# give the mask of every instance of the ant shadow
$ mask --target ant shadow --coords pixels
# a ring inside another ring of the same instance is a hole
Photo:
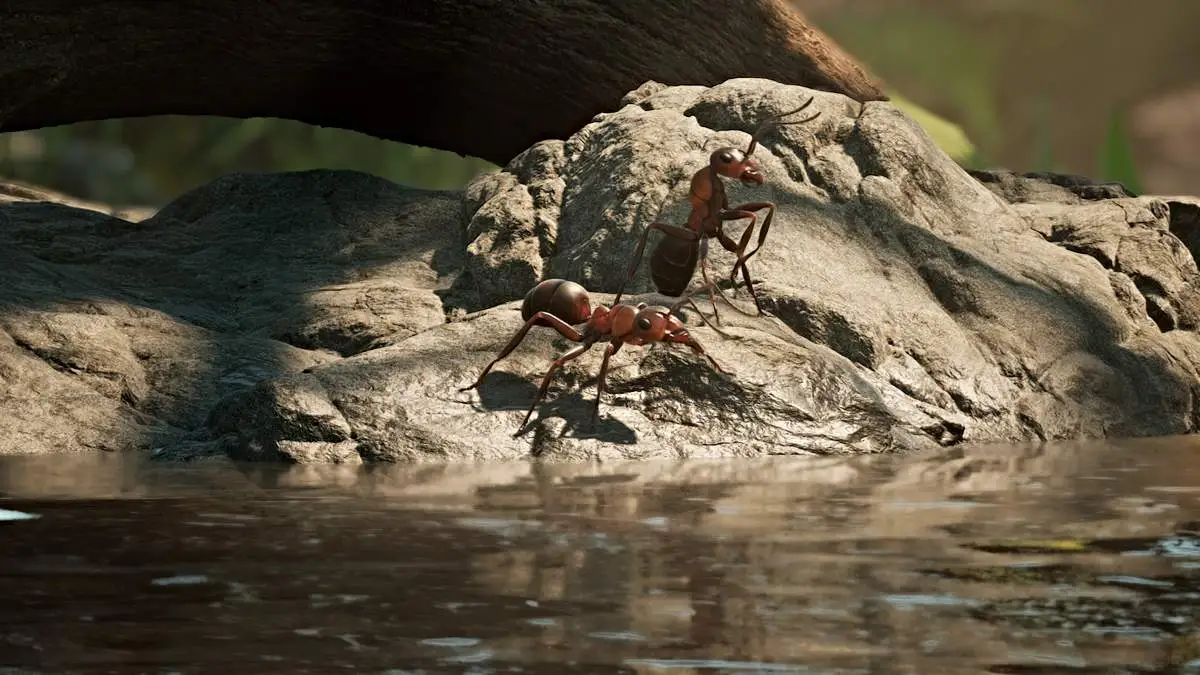
[[[559,436],[583,439],[588,438],[621,445],[632,445],[638,442],[636,432],[625,423],[605,414],[604,408],[607,401],[601,401],[601,411],[592,425],[592,412],[594,408],[596,377],[584,378],[572,377],[573,373],[564,369],[559,371],[545,398],[535,409],[533,415],[517,436],[522,437],[543,428],[541,422],[554,418],[562,419],[566,425]],[[482,409],[495,412],[516,411],[525,412],[536,395],[538,386],[523,377],[504,371],[492,371],[476,389]],[[555,394],[556,387],[562,394]]]

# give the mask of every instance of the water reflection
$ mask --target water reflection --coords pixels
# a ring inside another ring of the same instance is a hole
[[[49,673],[755,673],[1183,672],[1200,651],[1193,639],[1200,614],[1200,478],[1195,471],[1196,438],[1136,442],[957,449],[931,455],[610,464],[528,464],[290,467],[160,464],[116,456],[0,460],[0,512],[36,516],[0,521],[0,668]]]

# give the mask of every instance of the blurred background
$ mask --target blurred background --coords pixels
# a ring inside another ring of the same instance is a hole
[[[1137,191],[1171,194],[1200,194],[1200,30],[1200,3],[1193,0],[795,0],[793,4],[885,81],[891,94],[930,130],[941,145],[965,166],[1060,171],[1124,182]],[[221,174],[236,171],[348,168],[373,173],[407,185],[440,189],[459,188],[479,173],[497,168],[481,160],[283,120],[163,116],[87,123],[0,135],[0,175],[45,186],[82,198],[117,205],[157,206]]]

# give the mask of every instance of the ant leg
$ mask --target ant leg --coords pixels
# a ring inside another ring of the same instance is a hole
[[[720,329],[718,326],[709,321],[704,316],[700,309],[696,304],[696,301],[689,298],[685,302],[692,306],[690,308],[696,310],[696,317],[699,318],[701,323],[708,325],[708,327],[713,329],[713,332],[728,340],[732,340],[733,336]]]
[[[721,211],[720,218],[722,228],[726,222],[748,218],[750,222],[743,232],[739,242],[733,243],[730,237],[719,238],[723,247],[737,256],[730,275],[730,282],[736,282],[737,270],[750,255],[742,255],[749,244],[758,221],[756,211],[768,208],[767,216],[764,220],[760,233],[758,245],[754,250],[756,253],[765,238],[764,231],[768,230],[774,211],[774,204],[768,203],[753,203]]]
[[[739,256],[748,244],[757,222],[757,215],[749,210],[740,209],[723,209],[719,215],[719,223],[716,237],[724,249]],[[749,217],[749,223],[743,231],[740,242],[734,243],[724,230],[724,223],[741,219]],[[729,279],[733,285],[732,294],[736,295],[737,288],[736,277],[738,262],[736,259]]]
[[[758,315],[764,315],[765,312],[762,308],[756,291],[753,285],[750,274],[745,264],[741,266],[744,282],[755,304]]]
[[[678,344],[682,344],[688,347],[694,353],[707,359],[714,369],[719,372],[725,374],[730,374],[719,365],[711,355],[709,355],[699,342],[689,334],[683,333],[669,336],[668,341]]]
[[[644,229],[634,253],[625,279],[621,284],[617,291],[612,305],[615,306],[620,303],[621,296],[623,295],[625,285],[632,280],[642,257],[649,233],[653,228],[653,224]]]
[[[702,257],[700,261],[701,272],[705,288],[709,290],[710,294],[710,301],[716,315],[716,307],[715,298],[719,296],[728,305],[736,311],[745,316],[756,316],[744,310],[736,305],[724,294],[723,290],[710,279],[707,272],[706,259]],[[722,237],[729,238],[723,232],[718,231],[718,238]]]
[[[578,357],[591,348],[596,340],[588,340],[570,350],[552,362],[542,381],[534,400],[514,435],[514,437],[518,436],[528,423],[533,411],[545,396],[554,373],[566,363]]]
[[[742,274],[745,285],[755,304],[757,312],[757,315],[761,316],[765,313],[762,309],[747,266],[743,263],[741,266]],[[737,245],[724,232],[720,232],[718,236],[723,246],[730,250]]]
[[[707,249],[705,248],[702,255],[699,260],[699,264],[704,288],[708,290],[710,302],[713,308],[715,318],[718,324],[721,324],[716,305],[716,298],[719,297],[729,306],[739,313],[745,316],[756,316],[736,306],[717,284],[708,276],[707,265]],[[718,229],[717,233],[718,239],[725,234]],[[703,241],[707,242],[707,238]]]
[[[619,342],[609,342],[605,350],[601,364],[597,386],[597,396],[593,408],[591,419],[591,425],[594,427],[597,421],[601,399],[605,391],[606,377],[609,365],[610,357],[620,349],[623,343]]]
[[[737,272],[740,266],[745,284],[755,303],[759,315],[764,314],[748,270],[747,262],[761,247],[769,230],[775,210],[775,204],[767,202],[745,204],[722,213],[722,221],[736,219],[740,217],[751,217],[751,223],[744,231],[740,241],[735,243],[721,230],[718,234],[718,240],[725,249],[736,254],[737,258],[730,273],[731,282],[736,283]],[[767,213],[759,230],[759,235],[755,248],[747,254],[745,250],[748,245],[755,225],[756,217],[753,212],[765,209]]]
[[[674,305],[668,308],[667,317],[678,313],[678,310],[685,304],[689,304],[699,315],[700,311],[694,300],[694,296],[700,292],[701,287],[696,287],[691,290],[678,297]]]
[[[695,302],[693,296],[699,292],[700,288],[697,288],[681,297],[668,311],[668,316],[677,313],[679,308],[685,304],[689,305],[695,312],[700,322],[708,326],[717,334],[726,339],[731,339],[733,336],[725,332],[716,325],[705,318],[699,307]]]
[[[466,391],[478,387],[485,377],[496,364],[512,352],[523,340],[534,325],[541,319],[546,322],[564,337],[575,342],[581,342],[584,338],[575,328],[558,317],[546,312],[539,311],[535,314],[517,331],[497,357],[487,365],[474,383],[466,387],[460,388],[459,391]]]
[[[715,322],[720,323],[719,311],[716,304],[716,296],[720,296],[724,301],[736,310],[750,317],[750,314],[735,306],[717,285],[712,281],[707,272],[708,237],[703,236],[691,229],[655,222],[646,227],[641,237],[628,273],[625,283],[632,279],[642,256],[650,230],[658,230],[665,235],[687,240],[699,240],[699,263],[705,284],[710,291],[709,297],[712,305]],[[624,282],[613,301],[614,306],[619,304],[624,286]]]
[[[716,283],[712,281],[708,274],[707,263],[707,256],[700,258],[699,264],[702,278],[702,288],[707,291],[713,311],[715,320],[718,325],[722,323],[719,316],[716,301],[718,297],[735,310],[741,312],[740,308],[733,304]]]
[[[758,202],[740,205],[728,211],[730,213],[739,212],[746,213],[767,210],[766,215],[761,225],[755,247],[747,254],[745,250],[749,242],[750,232],[753,228],[754,223],[753,219],[739,243],[736,251],[730,251],[736,253],[738,257],[731,272],[731,280],[733,279],[739,266],[744,267],[747,260],[758,252],[765,240],[770,228],[775,210],[776,204],[768,202]]]
[[[612,304],[615,306],[620,303],[626,284],[633,279],[642,258],[649,234],[653,230],[657,230],[669,236],[687,239],[695,239],[699,236],[689,229],[656,222],[654,222],[646,226],[640,238],[629,267],[627,275],[618,290]]]
[[[712,304],[715,320],[720,323],[719,312],[716,305],[715,295],[719,295],[732,306],[728,299],[724,297],[720,288],[708,277],[706,264],[709,244],[708,237],[701,235],[695,231],[688,228],[668,225],[660,223],[653,223],[647,227],[639,246],[637,255],[640,256],[646,242],[646,236],[650,229],[657,229],[665,235],[692,241],[698,240],[699,244],[698,261],[705,284],[710,290],[716,292],[709,295]],[[631,265],[629,278],[632,279],[634,269]],[[619,302],[620,294],[613,301],[614,306]]]
[[[708,295],[716,323],[720,324],[721,322],[716,302],[716,298],[721,294],[721,290],[709,279],[707,268],[708,238],[703,238],[700,242],[699,258],[698,262],[703,282],[701,287],[708,291]],[[690,295],[694,295],[699,289],[690,292]]]

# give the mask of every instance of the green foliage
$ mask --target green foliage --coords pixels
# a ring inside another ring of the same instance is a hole
[[[1122,15],[1114,6],[1098,11],[1094,2],[1083,0],[975,0],[971,2],[924,0],[902,3],[883,0],[865,0],[822,15],[821,28],[887,82],[904,92],[901,108],[911,100],[958,123],[973,150],[960,145],[953,132],[941,130],[940,123],[923,117],[917,110],[905,109],[923,124],[943,149],[966,167],[990,166],[989,158],[1003,156],[1013,163],[1014,149],[1029,157],[1013,169],[1088,173],[1107,180],[1119,180],[1132,189],[1140,187],[1124,111],[1114,111],[1105,139],[1096,139],[1100,152],[1096,171],[1060,141],[1063,129],[1053,126],[1049,101],[1036,84],[1027,84],[1021,69],[1043,67],[1042,62],[1031,60],[1028,54],[1060,55],[1071,62],[1084,39],[1063,37],[1080,34],[1080,22],[1087,18],[1095,24],[1104,18]],[[1010,129],[1021,123],[1001,117],[1002,107],[1014,115],[1034,114],[1033,137],[1017,140]],[[1091,115],[1091,110],[1073,109],[1053,112]],[[1028,82],[1046,81],[1031,73]]]
[[[835,17],[823,25],[848,51],[864,62],[885,81],[905,81],[904,94],[932,109],[943,110],[961,122],[984,152],[989,152],[998,145],[1002,136],[995,85],[1001,65],[998,44],[992,40],[969,35],[943,12],[899,5],[868,13],[846,12]]]
[[[1050,104],[1043,98],[1039,102],[1035,124],[1034,149],[1034,165],[1039,171],[1061,172],[1061,168],[1054,151],[1054,137],[1050,114]]]
[[[1117,107],[1111,111],[1107,130],[1100,151],[1098,171],[1099,177],[1103,180],[1120,182],[1133,192],[1139,194],[1143,191],[1134,159],[1131,136],[1128,128],[1127,115],[1123,108]]]
[[[497,169],[487,161],[443,151],[385,141],[359,133],[272,118],[234,119],[229,118],[164,116],[85,123],[0,135],[0,175],[43,185],[80,196],[116,204],[161,204],[224,173],[243,171],[284,171],[320,168],[360,170],[400,183],[428,189],[459,189],[479,173]]]
[[[1105,135],[1100,144],[1095,178],[1099,180],[1120,182],[1133,192],[1140,194],[1143,190],[1133,153],[1133,145],[1126,113],[1122,108],[1116,107],[1111,111]],[[1035,164],[1038,170],[1063,172],[1062,168],[1054,153],[1053,142],[1054,135],[1050,119],[1048,106],[1044,101],[1039,108],[1034,142]]]
[[[978,151],[961,127],[939,116],[912,102],[895,92],[889,90],[888,96],[894,104],[919,123],[943,151],[960,163],[966,163],[977,157]]]

